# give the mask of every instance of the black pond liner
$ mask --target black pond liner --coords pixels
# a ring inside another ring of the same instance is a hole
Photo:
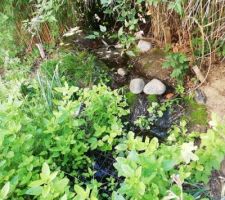
[[[114,167],[113,165],[116,161],[113,157],[112,152],[115,150],[105,152],[98,150],[94,150],[92,151],[87,152],[86,156],[88,156],[92,161],[92,165],[88,167],[90,167],[94,173],[92,177],[86,177],[83,175],[83,168],[79,169],[77,169],[78,174],[81,174],[77,176],[76,177],[70,174],[65,171],[64,172],[67,178],[70,180],[71,186],[75,184],[77,182],[83,186],[85,187],[88,184],[94,179],[95,180],[102,185],[98,188],[98,192],[102,200],[108,200],[111,196],[113,191],[116,191],[119,187],[120,183],[124,182],[124,177],[119,177],[117,171]],[[110,183],[110,178],[114,178],[114,184],[113,187]],[[87,170],[86,173],[88,173]]]
[[[141,116],[145,116],[146,118],[151,117],[147,110],[149,105],[147,97],[145,94],[140,94],[137,99],[132,108],[131,109],[130,117],[129,121],[130,121],[128,129],[132,131],[143,138],[148,137],[153,138],[151,137],[156,137],[161,140],[165,140],[168,135],[168,132],[172,125],[176,124],[184,113],[184,108],[182,105],[178,104],[172,105],[172,107],[171,108],[166,110],[163,114],[163,116],[157,119],[153,122],[153,125],[150,125],[150,130],[146,129],[141,129],[135,125],[135,121]],[[163,101],[163,99],[160,100]]]
[[[150,137],[148,138],[157,137],[162,142],[168,135],[168,131],[172,125],[179,121],[180,117],[184,114],[184,109],[182,105],[177,104],[172,106],[172,108],[165,111],[162,117],[157,119],[154,123],[150,130],[142,130],[134,125],[134,121],[140,116],[150,116],[147,110],[148,106],[148,101],[146,95],[142,94],[138,96],[137,102],[135,105],[135,110],[123,121],[130,121],[125,127],[127,133],[130,130],[135,132],[139,136],[143,138]],[[92,162],[92,169],[94,173],[93,177],[86,178],[84,177],[78,177],[80,183],[89,183],[93,179],[97,180],[98,182],[102,184],[99,190],[99,194],[101,197],[101,199],[110,199],[112,192],[118,189],[120,184],[124,181],[124,177],[119,177],[117,171],[114,167],[114,163],[117,161],[113,157],[114,150],[105,152],[98,150],[89,151],[86,155],[91,158]],[[112,186],[109,180],[111,178],[115,180],[115,184],[112,189]]]
[[[119,177],[117,171],[114,167],[113,164],[116,162],[114,158],[113,157],[111,152],[105,152],[94,150],[96,151],[89,152],[90,156],[91,157],[92,157],[94,161],[93,164],[94,177],[93,178],[103,185],[99,188],[99,194],[103,194],[107,196],[111,196],[112,192],[110,189],[110,184],[108,179],[112,177],[115,181],[115,187],[117,188],[113,188],[114,190],[119,187],[119,184],[123,182],[124,178],[123,177]]]

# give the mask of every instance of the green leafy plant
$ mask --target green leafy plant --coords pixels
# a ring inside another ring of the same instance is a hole
[[[145,129],[143,130],[149,130],[150,128],[150,124],[148,118],[145,116],[142,116],[138,117],[138,118],[135,122],[136,127],[137,125],[141,130]]]
[[[68,194],[69,193],[69,189],[68,184],[69,180],[67,178],[63,178],[61,179],[57,177],[58,173],[59,172],[55,172],[51,173],[49,167],[47,163],[44,163],[42,167],[42,171],[40,174],[40,179],[34,181],[29,184],[30,188],[25,192],[25,194],[35,196],[39,198],[37,199],[50,199],[48,200],[59,199],[59,198],[62,200],[63,198],[66,199],[67,195],[65,192],[66,190]]]
[[[213,129],[209,129],[205,134],[200,135],[201,141],[200,147],[196,152],[196,154],[199,158],[199,160],[195,162],[190,166],[194,172],[191,181],[199,182],[200,181],[206,183],[208,182],[211,174],[212,170],[219,170],[221,162],[224,159],[225,151],[223,147],[224,141],[225,126],[224,125],[221,121],[216,115],[212,115],[212,120],[210,123]],[[213,154],[214,160],[210,159],[211,155]]]
[[[224,125],[214,116],[212,121],[210,123],[212,127],[207,133],[197,133],[193,132],[189,134],[184,120],[180,122],[180,126],[174,125],[167,140],[164,144],[159,144],[156,138],[150,140],[147,138],[143,141],[142,137],[135,137],[134,133],[130,132],[125,140],[115,147],[119,155],[116,159],[115,167],[118,171],[119,175],[125,178],[117,192],[113,194],[113,198],[119,197],[124,200],[127,197],[131,199],[201,199],[207,195],[207,189],[202,186],[199,188],[198,184],[206,183],[209,181],[212,170],[218,170],[221,162],[223,160],[225,153],[222,147],[224,140],[223,134],[225,134]],[[196,194],[187,188],[185,190],[183,186],[184,183],[192,187],[196,187]],[[201,143],[199,146],[195,145],[195,140],[200,137]],[[216,159],[213,162],[210,158],[212,152]]]
[[[30,83],[32,86],[32,90],[19,90],[24,82],[7,82],[7,86],[2,88],[3,94],[0,95],[1,102],[0,111],[0,129],[1,133],[0,140],[0,156],[1,160],[0,171],[0,186],[3,187],[6,182],[10,181],[10,193],[6,194],[5,188],[2,195],[12,198],[17,198],[25,195],[28,186],[31,182],[39,180],[40,185],[31,186],[27,193],[32,194],[38,194],[38,199],[45,199],[46,195],[57,199],[59,194],[54,185],[59,181],[49,171],[47,165],[42,163],[47,162],[53,170],[62,172],[73,178],[75,183],[79,182],[79,177],[84,177],[88,180],[93,176],[93,172],[91,168],[92,158],[87,156],[86,152],[94,149],[104,151],[111,150],[113,146],[117,143],[118,137],[123,134],[123,125],[120,118],[129,112],[125,109],[126,105],[122,97],[117,91],[112,91],[105,86],[96,86],[91,89],[80,90],[78,87],[70,87],[67,83],[65,86],[54,88],[54,94],[52,110],[47,110],[42,97],[41,99],[41,92],[36,81]],[[54,177],[52,178],[43,178],[39,179],[39,169],[42,165],[47,177]],[[60,197],[65,199],[63,191]]]
[[[166,56],[166,60],[163,64],[163,68],[170,68],[170,66],[173,70],[171,74],[171,77],[177,79],[178,81],[182,81],[189,67],[188,64],[188,60],[185,54],[179,53],[171,53]]]
[[[126,152],[125,157],[117,157],[114,166],[118,171],[118,175],[124,177],[125,179],[118,191],[118,193],[131,199],[161,199],[167,195],[168,191],[173,191],[177,196],[184,195],[184,199],[194,199],[189,195],[183,192],[182,187],[177,187],[176,184],[173,184],[173,180],[170,177],[174,174],[179,174],[180,180],[182,181],[187,178],[190,174],[179,170],[174,167],[177,166],[182,166],[182,163],[189,163],[193,160],[198,159],[196,155],[192,152],[198,148],[194,146],[193,143],[184,143],[181,145],[176,145],[168,146],[163,144],[159,145],[158,140],[155,138],[150,141],[148,138],[144,141],[142,141],[142,138],[137,137],[135,138],[133,133],[128,133],[128,139],[123,143],[118,145],[116,148],[119,152],[124,151]]]
[[[173,103],[177,103],[173,101],[168,101],[161,104],[154,101],[153,101],[147,110],[148,112],[147,116],[141,116],[135,121],[135,125],[139,127],[142,131],[143,129],[150,130],[151,128],[151,127],[157,119],[161,118],[166,110],[172,107]],[[155,100],[155,98],[152,99]]]
[[[31,14],[33,14],[33,18],[32,16],[31,20],[24,20],[24,24],[28,31],[33,35],[39,34],[41,25],[46,22],[52,23],[56,21],[56,16],[55,18],[56,13],[64,3],[64,1],[54,0],[49,0],[45,1],[41,0],[38,0],[37,2],[35,11]]]
[[[184,96],[185,90],[184,86],[181,84],[177,84],[175,89],[176,93],[180,95],[182,98]]]
[[[75,200],[98,200],[98,193],[96,185],[94,188],[93,187],[91,191],[91,189],[88,185],[86,188],[87,189],[84,189],[78,185],[75,185],[74,188],[76,195],[74,199]]]
[[[115,138],[118,136],[122,135],[122,124],[121,117],[127,115],[129,112],[124,108],[127,106],[126,102],[122,101],[122,96],[118,95],[117,91],[111,91],[105,86],[95,86],[91,89],[85,89],[81,97],[81,101],[83,101],[86,108],[81,114],[89,125],[89,133],[92,137],[88,140],[92,143],[92,149],[94,149],[98,146],[104,149],[111,149]]]

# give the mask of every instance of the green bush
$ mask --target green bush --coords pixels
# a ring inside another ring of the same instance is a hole
[[[10,189],[8,196],[13,199],[20,199],[33,192],[38,196],[40,195],[40,187],[37,194],[32,190],[27,193],[28,187],[32,181],[38,180],[41,166],[46,161],[53,170],[60,171],[60,174],[68,175],[74,177],[74,182],[79,182],[78,177],[92,177],[91,162],[91,158],[87,156],[86,152],[97,149],[103,151],[109,150],[116,143],[117,137],[123,133],[122,130],[123,126],[120,118],[128,113],[124,108],[126,104],[122,102],[122,98],[116,91],[112,91],[105,86],[96,86],[91,89],[80,90],[75,87],[71,87],[67,86],[59,88],[55,88],[55,97],[52,111],[47,109],[41,97],[37,82],[33,85],[32,95],[28,98],[28,94],[24,97],[19,91],[17,87],[22,85],[21,83],[13,84],[7,86],[7,94],[1,97],[0,116],[0,156],[1,160],[0,169],[0,186],[2,187],[8,180],[10,183]],[[55,189],[49,187],[54,187],[54,183],[42,183],[49,189],[44,189],[51,193],[55,193]],[[57,199],[60,195],[56,195],[48,199]],[[38,199],[44,199],[44,194]],[[12,92],[15,88],[17,93]],[[48,187],[45,184],[51,184]],[[56,179],[49,178],[53,181]]]
[[[123,181],[120,185],[119,189],[113,193],[113,199],[134,199],[139,200],[146,199],[169,199],[173,197],[172,199],[201,199],[207,195],[205,187],[199,189],[199,185],[203,183],[208,183],[212,170],[219,170],[220,164],[224,158],[225,152],[223,146],[224,142],[225,126],[214,117],[211,123],[212,129],[209,129],[207,133],[195,133],[187,134],[186,124],[183,120],[179,126],[175,126],[171,131],[168,140],[164,143],[160,144],[156,138],[151,139],[147,138],[144,141],[142,137],[135,137],[134,133],[130,132],[126,138],[116,146],[118,156],[114,165],[117,170],[120,177],[123,177]],[[196,138],[201,138],[201,143],[199,146],[195,145]],[[215,159],[211,159],[212,154]]]
[[[133,133],[129,133],[127,140],[117,146],[116,148],[118,152],[125,151],[125,157],[117,157],[115,167],[118,171],[119,176],[121,176],[125,178],[118,191],[118,193],[129,199],[135,199],[139,200],[146,199],[161,199],[168,195],[169,191],[175,194],[175,196],[181,197],[182,195],[186,199],[195,199],[187,194],[183,193],[182,184],[189,174],[181,171],[181,166],[185,166],[185,164],[189,164],[192,160],[196,160],[197,156],[192,152],[196,149],[191,142],[180,145],[175,144],[170,146],[163,144],[159,144],[157,139],[155,138],[150,141],[147,137],[144,142],[139,136],[135,138]],[[179,176],[180,185],[176,184],[172,178],[174,176]],[[187,146],[190,149],[186,149]]]

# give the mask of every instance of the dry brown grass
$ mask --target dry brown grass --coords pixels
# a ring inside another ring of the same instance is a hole
[[[152,24],[149,36],[151,36],[164,43],[172,43],[175,51],[183,51],[187,54],[189,50],[191,55],[194,55],[194,48],[191,41],[195,38],[201,38],[201,44],[198,45],[201,49],[201,55],[193,58],[195,61],[199,59],[202,64],[204,60],[210,57],[213,60],[218,59],[215,52],[224,45],[225,35],[225,0],[189,0],[183,8],[184,10],[184,16],[182,17],[177,14],[173,11],[167,9],[167,5],[164,3],[159,4],[157,7],[149,6],[148,13],[151,17],[152,21]]]

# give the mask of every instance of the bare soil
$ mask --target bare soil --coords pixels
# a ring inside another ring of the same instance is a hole
[[[213,66],[208,76],[207,83],[202,88],[207,98],[206,105],[209,111],[209,112],[213,112],[215,113],[222,118],[225,116],[225,62],[220,65],[214,66]]]

